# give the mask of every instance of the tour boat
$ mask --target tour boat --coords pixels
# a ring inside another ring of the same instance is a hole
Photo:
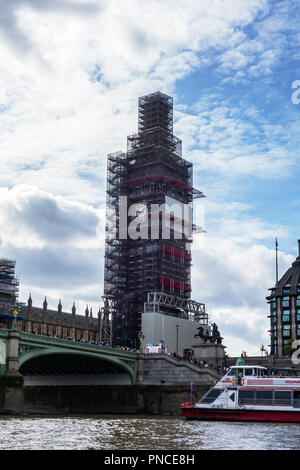
[[[196,403],[182,403],[181,408],[182,415],[189,419],[212,420],[243,421],[280,422],[287,422],[300,423],[300,376],[275,375],[274,371],[270,371],[266,368],[261,366],[251,366],[232,366],[224,376]]]

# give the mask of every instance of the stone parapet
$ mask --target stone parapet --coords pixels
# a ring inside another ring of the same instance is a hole
[[[181,359],[177,359],[165,354],[139,354],[137,384],[157,385],[162,384],[188,384],[192,383],[203,384],[212,384],[221,377],[220,375],[216,370],[209,367],[201,367],[187,360]]]

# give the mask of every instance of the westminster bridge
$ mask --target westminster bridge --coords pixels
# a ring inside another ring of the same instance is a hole
[[[190,399],[190,384],[194,382],[200,395],[206,391],[220,376],[215,369],[200,367],[185,360],[178,360],[166,354],[145,354],[117,348],[111,348],[95,344],[84,343],[14,330],[0,329],[0,414],[73,414],[82,413],[89,414],[104,413],[133,414],[137,413],[156,414],[180,414],[180,403]]]
[[[137,372],[137,353],[117,348],[110,348],[96,344],[92,344],[41,335],[22,332],[16,332],[12,335],[12,330],[0,329],[0,372],[1,376],[7,369],[7,361],[12,354],[8,352],[8,344],[10,340],[16,343],[12,346],[15,348],[14,359],[9,367],[20,372],[24,379],[25,385],[44,385],[93,384],[135,384]]]

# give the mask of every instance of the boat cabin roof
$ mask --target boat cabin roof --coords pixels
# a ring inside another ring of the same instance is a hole
[[[255,368],[258,369],[267,370],[267,368],[266,367],[253,365],[254,366],[247,365],[249,366],[243,365],[239,365],[235,366],[230,366],[230,369],[251,369]]]

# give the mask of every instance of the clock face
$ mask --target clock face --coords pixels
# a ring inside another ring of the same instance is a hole
[[[147,203],[145,202],[139,202],[134,205],[133,212],[133,218],[138,219],[136,220],[142,221],[146,219],[147,215]]]

